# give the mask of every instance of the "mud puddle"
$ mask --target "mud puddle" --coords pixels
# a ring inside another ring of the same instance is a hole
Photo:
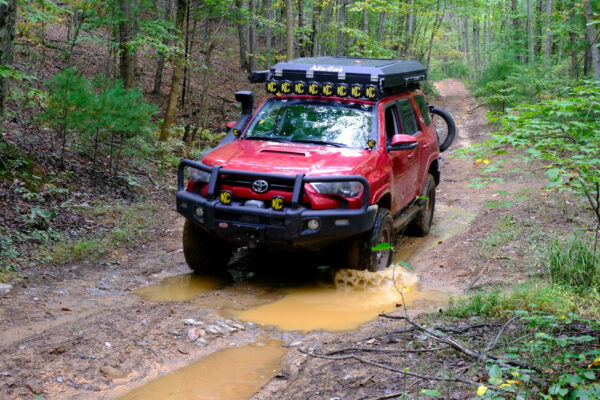
[[[264,325],[270,325],[286,331],[304,331],[321,330],[336,332],[354,330],[364,323],[375,319],[380,313],[393,311],[398,305],[403,305],[408,309],[418,302],[419,311],[447,303],[447,293],[436,291],[421,291],[416,283],[416,275],[402,271],[403,267],[394,266],[380,272],[345,270],[337,271],[332,284],[322,283],[283,289],[285,296],[273,302],[243,311],[231,312],[238,319]]]
[[[216,277],[200,276],[191,273],[169,277],[164,279],[159,284],[151,285],[147,287],[141,288],[132,293],[138,296],[145,301],[160,302],[178,302],[190,300],[203,293],[208,292],[218,287],[223,282]]]
[[[281,347],[281,343],[277,341],[272,341],[265,343],[259,343],[238,347],[229,348],[215,352],[190,365],[158,378],[143,386],[132,391],[119,399],[124,400],[180,400],[204,399],[219,400],[236,400],[248,398],[257,391],[276,374],[280,367],[279,363],[286,350]]]

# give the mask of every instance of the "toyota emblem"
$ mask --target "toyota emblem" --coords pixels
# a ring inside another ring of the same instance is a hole
[[[260,179],[256,180],[252,183],[252,190],[257,193],[262,193],[260,194],[267,192],[269,189],[269,185],[267,181]]]

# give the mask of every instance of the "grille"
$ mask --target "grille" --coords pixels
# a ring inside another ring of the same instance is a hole
[[[225,176],[220,181],[221,184],[232,186],[238,186],[251,187],[253,182],[257,179],[250,179],[245,177]],[[279,181],[267,180],[271,189],[292,192],[294,187],[293,183],[288,183]]]

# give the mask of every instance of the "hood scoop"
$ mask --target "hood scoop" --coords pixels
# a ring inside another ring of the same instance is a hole
[[[288,155],[305,157],[309,155],[305,152],[292,150],[283,148],[278,148],[272,147],[270,148],[265,148],[260,150],[260,153],[275,154],[283,154]]]

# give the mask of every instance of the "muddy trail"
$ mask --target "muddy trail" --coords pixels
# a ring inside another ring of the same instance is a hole
[[[341,385],[344,371],[322,370],[320,364],[313,364],[296,349],[317,349],[329,343],[358,342],[390,327],[391,322],[377,317],[379,313],[406,310],[413,315],[443,307],[451,293],[460,293],[470,285],[482,263],[475,244],[499,217],[484,208],[484,202],[493,198],[500,188],[492,185],[474,191],[467,186],[479,175],[479,167],[467,159],[454,156],[455,150],[481,140],[487,131],[484,109],[478,107],[463,84],[455,79],[438,82],[441,98],[434,103],[448,109],[458,122],[458,138],[445,155],[432,232],[427,238],[402,237],[396,245],[395,262],[406,261],[416,270],[410,273],[399,267],[377,274],[332,272],[304,254],[249,253],[241,248],[232,260],[232,273],[219,276],[195,276],[189,273],[181,249],[182,218],[171,210],[162,237],[119,258],[118,262],[71,265],[59,275],[44,271],[0,297],[0,316],[3,332],[0,336],[0,398],[17,399],[40,397],[47,399],[176,399],[209,398],[214,399],[331,398],[331,387],[345,387],[352,391],[338,393],[339,398],[376,398],[386,388],[384,383]],[[510,278],[511,271],[484,275],[477,284]],[[365,367],[351,372],[358,383],[376,374]],[[515,173],[510,182],[512,190],[533,185]]]

